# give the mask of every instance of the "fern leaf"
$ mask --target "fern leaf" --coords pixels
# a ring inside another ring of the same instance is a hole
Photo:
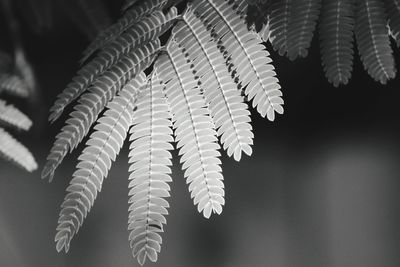
[[[175,137],[181,158],[182,167],[189,186],[189,190],[199,212],[203,212],[204,217],[209,218],[213,212],[220,214],[225,201],[220,163],[218,150],[220,147],[217,141],[215,129],[204,99],[201,94],[193,75],[177,43],[171,38],[167,46],[168,55],[163,54],[155,63],[156,72],[160,75],[161,80],[166,83],[166,94],[173,116],[173,126],[175,130]]]
[[[72,151],[81,141],[88,132],[91,126],[95,121],[100,113],[117,92],[131,79],[138,73],[147,68],[153,61],[157,52],[160,48],[160,41],[156,39],[130,54],[123,56],[119,62],[107,71],[89,88],[89,92],[83,94],[79,100],[79,104],[75,106],[75,110],[71,114],[71,118],[67,120],[67,125],[62,128],[61,132],[57,135],[56,140],[47,158],[47,162],[42,173],[42,178],[48,177],[51,182],[55,170],[59,165],[65,156],[68,150]]]
[[[160,11],[156,11],[151,15],[138,22],[114,41],[108,45],[91,61],[82,68],[73,79],[73,80],[60,95],[50,110],[51,112],[49,119],[52,123],[61,115],[66,106],[82,94],[93,82],[93,81],[119,60],[122,56],[133,51],[143,44],[153,39],[157,38],[169,28],[170,28],[177,15],[177,8],[173,8],[165,15]]]
[[[224,58],[218,50],[215,43],[202,22],[189,8],[183,16],[184,20],[176,25],[173,30],[173,35],[187,50],[190,59],[192,59],[195,66],[196,73],[205,89],[205,95],[215,126],[218,130],[218,134],[221,138],[224,149],[228,151],[229,156],[234,155],[234,159],[240,161],[242,151],[251,156],[252,150],[250,146],[253,144],[253,137],[252,128],[250,124],[250,113],[247,109],[247,104],[244,103],[242,97],[226,67]]]
[[[282,96],[274,68],[269,57],[269,53],[266,51],[264,46],[260,42],[262,41],[253,34],[249,32],[244,21],[238,16],[234,12],[231,6],[224,1],[214,0],[206,1],[193,1],[193,7],[194,11],[201,16],[203,20],[207,20],[215,29],[216,35],[218,35],[228,54],[232,58],[232,62],[235,67],[243,86],[246,86],[245,93],[250,101],[252,99],[252,104],[263,117],[267,116],[269,120],[273,121],[275,117],[275,112],[280,114],[283,113],[283,101]]]
[[[287,53],[288,45],[288,34],[290,22],[290,19],[292,11],[292,0],[276,0],[271,4],[270,23],[271,36],[270,40],[273,47],[275,51],[276,51],[282,56]]]
[[[321,6],[321,0],[292,0],[291,14],[288,32],[287,51],[287,55],[291,61],[298,57],[306,57],[308,54],[308,49],[310,46],[313,35],[319,15]]]
[[[0,92],[4,91],[12,95],[20,97],[28,97],[30,90],[27,84],[19,76],[11,74],[4,73],[0,75]]]
[[[0,123],[4,123],[3,124],[12,126],[22,130],[28,130],[32,125],[32,121],[23,113],[12,105],[7,105],[5,101],[0,99]]]
[[[322,64],[324,68],[325,74],[329,82],[334,84],[335,88],[341,84],[347,84],[351,76],[353,64],[353,34],[355,19],[355,11],[354,0],[323,0],[323,7],[321,12],[320,35],[321,52]]]
[[[357,0],[355,33],[358,49],[361,58],[365,68],[371,77],[384,84],[390,79],[394,78],[396,74],[395,65],[387,29],[386,26],[386,17],[383,2],[376,0]]]
[[[172,155],[169,151],[174,149],[170,142],[173,142],[171,116],[167,102],[163,92],[163,87],[154,72],[147,88],[143,90],[137,104],[137,108],[133,121],[133,125],[130,131],[130,161],[129,192],[130,200],[128,228],[130,232],[129,238],[133,256],[137,258],[138,261],[142,266],[145,262],[146,258],[153,262],[157,261],[157,253],[159,253],[161,248],[161,237],[159,233],[163,231],[163,226],[166,222],[165,217],[168,213],[167,209],[169,205],[165,198],[170,196],[169,192],[171,187],[166,183],[172,181],[170,176],[171,172],[170,168]]]
[[[5,159],[10,161],[21,167],[29,172],[36,170],[38,166],[34,158],[27,148],[19,142],[13,138],[10,134],[0,127],[0,156]]]
[[[388,13],[388,23],[390,30],[391,34],[395,40],[397,44],[398,47],[400,47],[400,0],[385,0],[387,15]]]
[[[132,8],[127,11],[118,21],[99,34],[85,50],[81,62],[85,62],[95,51],[101,48],[106,44],[117,37],[123,32],[146,16],[152,13],[156,10],[161,10],[167,1],[168,0],[143,0]]]
[[[135,101],[139,90],[143,87],[143,83],[133,79],[121,91],[108,105],[108,109],[95,127],[95,131],[91,134],[90,138],[86,143],[86,147],[79,158],[80,161],[67,190],[67,194],[64,201],[61,206],[61,210],[55,239],[57,252],[64,250],[68,252],[71,240],[78,231],[87,215],[94,203],[98,192],[100,192],[104,178],[106,178],[112,163],[118,154],[123,144],[128,130],[132,123]],[[143,72],[138,79],[142,81],[145,79]]]

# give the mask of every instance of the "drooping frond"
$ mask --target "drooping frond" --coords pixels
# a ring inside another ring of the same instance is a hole
[[[388,13],[388,23],[390,30],[391,35],[392,35],[396,42],[398,47],[400,47],[400,0],[385,0],[387,15]]]
[[[23,168],[29,172],[36,170],[38,166],[34,158],[28,149],[19,142],[13,138],[10,134],[0,127],[0,156],[5,159],[10,161]]]
[[[99,115],[107,104],[113,97],[128,81],[136,76],[140,72],[148,67],[153,61],[160,48],[160,41],[155,39],[137,50],[124,56],[113,66],[97,79],[89,89],[87,93],[83,94],[78,101],[79,103],[73,108],[76,110],[71,113],[71,118],[68,119],[66,124],[58,135],[47,159],[47,161],[42,173],[42,178],[49,177],[50,182],[53,179],[55,169],[59,166],[69,149],[71,152],[82,140],[88,132],[91,126],[96,120]]]
[[[356,11],[356,17],[355,32],[358,49],[360,56],[365,68],[371,77],[384,84],[390,79],[394,78],[396,74],[395,65],[387,29],[386,26],[386,17],[383,2],[379,0],[357,0]]]
[[[195,205],[197,204],[198,211],[203,213],[204,217],[209,218],[213,212],[220,214],[225,201],[220,162],[219,158],[220,154],[218,150],[221,147],[218,144],[213,122],[208,110],[207,106],[189,66],[176,42],[172,38],[168,44],[167,48],[168,54],[163,54],[155,63],[156,72],[160,75],[161,80],[166,83],[166,93],[169,105],[173,115],[173,126],[175,130],[175,138],[183,166],[184,173]]]
[[[289,22],[291,15],[291,10],[292,0],[276,0],[271,4],[270,21],[270,32],[271,30],[270,36],[271,36],[270,40],[275,51],[276,51],[282,56],[287,53],[288,45],[288,40]]]
[[[326,77],[330,83],[333,83],[336,87],[342,84],[347,84],[351,76],[353,64],[353,37],[355,10],[355,0],[322,0],[323,5],[321,13],[320,32],[321,57]]]
[[[137,79],[132,79],[108,105],[108,109],[95,127],[95,132],[92,133],[86,144],[86,147],[79,158],[80,161],[74,174],[67,191],[68,192],[62,205],[55,240],[58,253],[63,249],[68,252],[71,239],[77,233],[88,213],[93,205],[97,195],[101,190],[103,180],[106,178],[112,163],[116,158],[123,144],[128,130],[132,123],[133,114],[136,100],[138,94],[145,84],[145,76],[142,72]]]
[[[5,73],[1,73],[3,74],[0,74],[0,92],[4,91],[12,95],[14,95],[20,97],[27,97],[29,94],[30,89],[29,88],[27,84],[18,76],[14,74]]]
[[[133,256],[137,257],[138,261],[142,266],[145,262],[146,258],[153,262],[157,261],[157,253],[159,253],[161,248],[162,239],[159,233],[163,232],[163,226],[166,222],[167,209],[169,205],[165,198],[170,196],[169,192],[170,188],[167,183],[172,181],[170,168],[172,155],[169,151],[174,149],[170,142],[173,142],[171,116],[167,102],[163,92],[163,86],[154,72],[149,83],[145,89],[141,91],[133,121],[133,125],[130,131],[130,139],[131,143],[129,157],[130,168],[129,185],[130,190],[129,192],[130,200],[128,228],[130,232],[129,239]]]
[[[319,15],[321,6],[321,0],[292,0],[291,14],[289,27],[288,32],[287,52],[289,59],[293,60],[298,57],[306,57],[308,54],[308,49],[310,46],[313,35]]]
[[[27,130],[31,127],[32,123],[32,121],[23,113],[12,105],[7,105],[5,101],[0,99],[0,124],[3,124],[15,127],[22,130]]]
[[[158,37],[170,27],[177,16],[177,9],[173,7],[165,16],[162,11],[156,11],[151,15],[146,17],[142,20],[135,24],[114,41],[104,47],[94,59],[81,68],[71,82],[62,93],[58,95],[58,98],[50,110],[51,112],[49,119],[52,123],[61,115],[65,107],[82,94],[93,82],[93,81],[119,60],[122,56],[133,51],[143,44]]]
[[[167,1],[168,0],[143,0],[134,5],[128,10],[124,14],[118,21],[99,34],[86,49],[83,53],[82,63],[84,62],[97,50],[101,48],[106,44],[112,40],[140,20],[146,16],[150,14],[156,10],[161,10]]]
[[[252,104],[263,117],[267,116],[269,120],[273,121],[275,117],[275,112],[280,114],[283,113],[283,101],[282,96],[274,68],[269,57],[269,53],[265,49],[257,35],[250,33],[247,28],[245,21],[236,14],[228,3],[224,1],[213,0],[201,1],[198,0],[193,2],[193,9],[203,20],[207,20],[209,24],[213,26],[217,35],[225,48],[235,67],[243,86],[246,86],[245,93],[250,101],[252,99]]]
[[[247,109],[247,105],[244,101],[228,70],[223,57],[201,20],[188,8],[183,17],[183,21],[178,23],[173,30],[173,35],[181,45],[185,48],[195,67],[196,74],[199,78],[201,85],[204,89],[204,93],[216,128],[221,139],[221,143],[230,156],[234,155],[234,159],[240,161],[242,151],[248,155],[252,153],[251,145],[253,144],[253,137],[252,128],[250,124],[250,113]]]

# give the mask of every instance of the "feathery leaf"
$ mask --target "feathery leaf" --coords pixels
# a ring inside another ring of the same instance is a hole
[[[224,1],[213,0],[203,1],[198,0],[193,2],[193,9],[203,20],[207,20],[209,24],[213,26],[216,34],[219,38],[232,60],[243,86],[246,86],[245,93],[250,101],[252,100],[253,107],[257,107],[257,110],[264,118],[266,115],[269,120],[273,121],[275,117],[275,112],[283,114],[283,101],[282,96],[274,68],[269,57],[269,53],[266,51],[264,46],[260,44],[261,40],[256,35],[249,32],[244,21],[239,16],[235,14],[231,6]]]
[[[132,121],[136,98],[139,92],[145,84],[145,76],[142,72],[137,79],[132,79],[108,105],[108,109],[95,127],[95,131],[91,134],[90,138],[86,143],[86,147],[79,158],[80,161],[74,174],[67,191],[68,192],[62,205],[55,240],[58,253],[63,249],[68,252],[71,240],[78,231],[87,215],[94,203],[98,192],[100,192],[104,178],[106,178],[112,163],[116,158],[123,144]]]
[[[71,82],[62,93],[58,95],[58,98],[54,104],[50,109],[51,113],[49,117],[49,121],[53,122],[61,115],[66,106],[82,94],[93,82],[97,78],[119,60],[124,55],[133,51],[150,40],[157,38],[169,28],[177,16],[177,11],[174,7],[165,15],[160,11],[156,11],[151,15],[145,18],[134,25],[114,41],[104,47],[94,59],[81,68]]]
[[[356,11],[356,17],[355,32],[358,49],[360,56],[365,68],[371,77],[384,84],[389,80],[395,77],[396,73],[395,65],[387,29],[386,26],[386,18],[383,3],[379,0],[357,0]]]
[[[321,11],[320,34],[321,54],[322,64],[324,68],[325,74],[329,82],[333,83],[335,87],[339,86],[341,84],[347,84],[351,76],[353,64],[353,37],[355,10],[355,0],[323,0],[323,6]]]
[[[22,130],[28,130],[32,125],[32,121],[23,113],[12,105],[7,105],[5,101],[0,99],[0,123],[3,124],[12,126]]]
[[[20,143],[16,140],[7,132],[2,128],[0,126],[0,156],[5,159],[10,161],[23,168],[29,172],[36,170],[38,166],[34,158],[27,148]]]
[[[308,54],[308,49],[310,46],[313,35],[319,15],[321,6],[321,0],[292,0],[291,5],[291,14],[289,26],[288,30],[287,51],[287,55],[290,60],[293,60],[298,57],[306,57]]]
[[[50,182],[53,179],[55,169],[59,166],[69,149],[71,152],[82,140],[88,132],[91,126],[96,120],[98,116],[107,104],[114,96],[128,81],[136,76],[140,72],[148,67],[153,61],[160,47],[160,41],[157,39],[150,42],[144,46],[127,55],[122,57],[118,62],[97,79],[89,89],[87,93],[83,94],[79,100],[79,104],[75,106],[75,110],[71,114],[71,118],[68,119],[66,124],[57,136],[49,155],[45,166],[42,172],[42,178],[49,177]]]
[[[156,71],[160,76],[161,80],[166,83],[166,93],[169,105],[173,115],[173,126],[175,130],[175,137],[181,158],[180,160],[183,164],[182,169],[189,185],[189,190],[199,212],[203,212],[204,217],[209,218],[213,212],[220,214],[225,201],[220,162],[219,158],[220,154],[218,150],[220,147],[217,141],[215,129],[204,98],[203,98],[192,73],[181,51],[174,39],[170,39],[167,48],[168,54],[161,55],[155,64]]]
[[[130,9],[115,23],[99,34],[85,50],[81,62],[85,62],[95,51],[101,48],[137,22],[138,22],[143,18],[156,10],[161,10],[165,4],[167,0],[143,0],[136,5]]]
[[[227,69],[224,58],[218,50],[216,44],[211,37],[201,20],[188,8],[183,17],[183,21],[177,24],[173,30],[173,35],[182,46],[186,48],[189,58],[191,58],[195,67],[196,74],[205,90],[204,94],[209,105],[210,110],[215,126],[218,130],[218,134],[221,138],[224,149],[228,151],[229,156],[234,155],[235,160],[240,161],[242,151],[249,155],[252,153],[251,145],[253,144],[253,137],[252,128],[250,124],[250,113],[247,109],[247,104],[243,102],[243,98],[240,93]]]
[[[157,77],[154,72],[149,83],[145,89],[141,91],[140,97],[137,103],[137,107],[130,132],[130,139],[131,143],[129,157],[130,168],[129,185],[130,190],[129,192],[130,200],[128,228],[130,232],[129,238],[133,256],[137,258],[139,263],[143,265],[147,257],[153,262],[157,261],[157,254],[161,248],[161,237],[159,233],[163,231],[163,226],[166,222],[165,217],[168,213],[167,209],[169,205],[165,198],[170,196],[169,192],[171,187],[166,183],[172,181],[170,176],[171,172],[170,168],[172,155],[169,151],[174,149],[170,142],[173,142],[171,116],[167,102],[163,92],[163,86]]]

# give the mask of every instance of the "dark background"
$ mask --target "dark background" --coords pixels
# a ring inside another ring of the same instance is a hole
[[[285,113],[272,123],[252,111],[255,140],[252,157],[244,157],[240,163],[224,156],[223,163],[226,191],[226,205],[222,215],[205,220],[193,205],[175,154],[170,214],[163,238],[162,251],[156,266],[192,267],[203,266],[264,266],[283,267],[314,266],[400,266],[400,176],[399,122],[400,118],[400,77],[383,86],[373,81],[364,70],[357,55],[352,79],[349,85],[336,88],[328,84],[324,76],[319,57],[318,36],[315,35],[309,57],[292,62],[271,52],[284,95]],[[123,149],[104,183],[103,189],[78,235],[73,239],[70,252],[66,255],[55,251],[54,235],[61,203],[83,145],[74,153],[68,156],[56,173],[54,182],[50,184],[40,179],[40,171],[29,174],[4,161],[0,161],[0,267],[51,266],[120,266],[140,266],[131,255],[128,241],[127,222],[128,179],[127,146]],[[46,123],[47,110],[77,70],[79,58],[88,41],[63,15],[58,10],[55,28],[40,35],[33,34],[21,19],[26,52],[37,74],[42,96],[40,106],[33,106],[21,100],[17,104],[34,119],[33,132],[14,134],[34,152],[41,169],[56,134],[63,125],[62,120],[50,126]],[[1,48],[10,48],[4,21],[1,21]],[[117,15],[120,1],[110,3],[111,15]],[[398,48],[395,57],[400,65]]]

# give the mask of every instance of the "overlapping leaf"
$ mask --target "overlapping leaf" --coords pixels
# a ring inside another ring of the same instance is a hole
[[[246,86],[245,93],[253,105],[262,116],[267,118],[272,121],[275,119],[275,112],[280,114],[283,113],[283,101],[282,96],[274,68],[269,57],[269,53],[266,51],[264,46],[260,44],[261,40],[256,35],[249,32],[243,19],[235,13],[231,6],[227,2],[216,0],[200,1],[198,0],[193,2],[193,10],[204,20],[214,27],[215,32],[225,48],[235,67],[243,86]]]
[[[252,127],[249,123],[251,121],[247,107],[228,70],[223,57],[201,20],[189,9],[183,16],[183,21],[177,24],[173,30],[173,35],[185,48],[195,67],[196,74],[199,78],[201,85],[204,89],[204,94],[208,103],[209,107],[215,126],[218,130],[218,134],[221,138],[224,149],[228,151],[229,156],[234,155],[235,160],[240,161],[242,151],[250,156],[252,152],[251,146],[253,143],[253,135],[251,131]]]
[[[155,39],[137,50],[124,56],[114,65],[95,81],[93,85],[89,88],[87,93],[83,94],[79,100],[79,104],[75,106],[75,110],[71,114],[71,118],[67,119],[67,124],[62,128],[61,132],[57,135],[56,140],[47,158],[47,162],[42,173],[42,178],[49,177],[49,181],[53,179],[55,169],[59,166],[69,149],[71,152],[82,140],[88,132],[91,126],[96,120],[99,115],[107,104],[114,96],[128,81],[136,76],[140,72],[148,67],[153,61],[156,54],[160,48],[160,41]]]
[[[175,138],[181,159],[182,166],[186,180],[189,185],[189,190],[199,212],[203,212],[204,217],[209,218],[213,212],[220,214],[225,203],[220,162],[219,144],[218,144],[213,122],[208,110],[205,100],[202,96],[192,73],[177,43],[172,38],[167,47],[168,53],[161,56],[157,61],[155,67],[162,81],[166,83],[166,93],[168,101],[173,117],[173,126],[175,130]]]

